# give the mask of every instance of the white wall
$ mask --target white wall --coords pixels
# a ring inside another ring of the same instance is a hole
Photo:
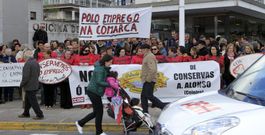
[[[0,0],[0,45],[3,41],[3,10],[2,5],[3,7],[3,2],[4,1]]]

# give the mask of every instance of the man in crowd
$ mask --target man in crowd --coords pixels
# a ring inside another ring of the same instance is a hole
[[[47,32],[43,29],[45,29],[45,26],[42,26],[41,24],[40,29],[36,30],[33,37],[34,44],[34,48],[36,48],[36,45],[38,41],[43,41],[44,43],[48,43],[48,37]]]
[[[25,52],[25,56],[24,57],[26,60],[26,62],[23,68],[22,79],[21,84],[20,82],[20,87],[23,87],[26,93],[25,96],[25,103],[24,112],[20,115],[17,117],[22,118],[26,118],[30,117],[30,113],[29,111],[31,107],[32,107],[37,116],[32,119],[39,120],[44,118],[43,112],[41,110],[37,101],[36,94],[39,88],[39,83],[38,79],[40,74],[40,67],[36,60],[33,58],[33,54],[32,51],[29,50]]]
[[[163,109],[165,105],[165,103],[161,102],[158,98],[153,95],[154,89],[155,84],[157,79],[157,61],[155,55],[151,53],[150,48],[152,47],[148,46],[150,45],[144,44],[141,47],[143,55],[144,53],[144,58],[142,64],[142,72],[141,77],[143,84],[142,92],[141,95],[141,99],[143,110],[143,112],[148,113],[148,100],[150,100],[156,108],[157,107]]]

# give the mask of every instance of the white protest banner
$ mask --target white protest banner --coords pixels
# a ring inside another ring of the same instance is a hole
[[[201,62],[196,62],[174,63],[168,63],[158,64],[158,78],[155,87],[155,95],[163,101],[171,101],[183,97],[196,94],[220,89],[220,73],[219,64],[214,61],[205,61]],[[94,66],[72,66],[73,71],[69,78],[71,92],[73,105],[85,104],[89,103],[89,98],[85,95],[85,90],[93,73]],[[111,70],[117,71],[119,75],[118,77],[120,84],[126,91],[131,97],[135,97],[139,98],[142,89],[142,85],[140,77],[141,73],[141,65],[129,64],[131,65],[112,65]]]
[[[242,73],[249,67],[257,60],[262,56],[264,55],[260,53],[254,53],[256,54],[251,54],[239,57],[234,60],[230,65],[230,71],[231,75],[232,75],[236,78],[238,75]]]
[[[79,39],[82,40],[101,40],[121,38],[137,37],[142,38],[150,38],[151,22],[151,8],[80,8],[79,23]]]
[[[0,87],[5,87],[16,86],[20,86],[20,83],[22,79],[22,72],[24,64],[25,63],[1,63],[0,66]]]
[[[56,59],[48,59],[44,60],[39,63],[41,71],[40,70],[40,74],[39,81],[45,84],[55,84],[64,81],[70,75],[72,71],[71,66],[64,62],[60,60]]]

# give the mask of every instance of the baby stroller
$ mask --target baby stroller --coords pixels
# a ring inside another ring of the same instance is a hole
[[[136,132],[138,127],[143,126],[149,129],[149,133],[152,133],[153,135],[153,125],[149,122],[139,116],[136,110],[131,107],[130,103],[131,99],[130,97],[125,90],[121,88],[119,92],[119,94],[122,98],[123,102],[121,106],[122,106],[121,113],[122,113],[121,122],[123,125],[123,130],[125,135],[128,135],[130,131],[131,132]],[[110,103],[107,107],[107,111],[108,115],[114,119],[115,119],[113,106]]]

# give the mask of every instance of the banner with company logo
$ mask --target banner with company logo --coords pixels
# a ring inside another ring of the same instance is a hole
[[[205,92],[209,91],[220,90],[220,73],[219,64],[213,61],[204,61],[202,62],[196,62],[174,63],[168,63],[158,64],[158,78],[155,86],[155,90],[154,95],[161,99],[163,101],[171,101],[187,96]],[[89,103],[89,99],[85,93],[85,89],[87,89],[88,84],[93,72],[94,66],[72,66],[72,73],[69,78],[70,85],[73,104],[74,105],[86,104]],[[112,65],[111,70],[118,71],[118,77],[121,87],[125,89],[128,94],[132,97],[139,98],[142,88],[142,83],[140,78],[141,72],[141,65],[129,64],[131,65]]]
[[[24,64],[22,63],[1,63],[0,66],[0,87],[5,87],[16,86],[20,86],[20,83],[22,79],[22,71]]]
[[[79,23],[79,39],[82,40],[102,40],[120,38],[138,37],[141,38],[149,38],[150,36],[151,22],[151,8],[96,8],[80,8]]]

